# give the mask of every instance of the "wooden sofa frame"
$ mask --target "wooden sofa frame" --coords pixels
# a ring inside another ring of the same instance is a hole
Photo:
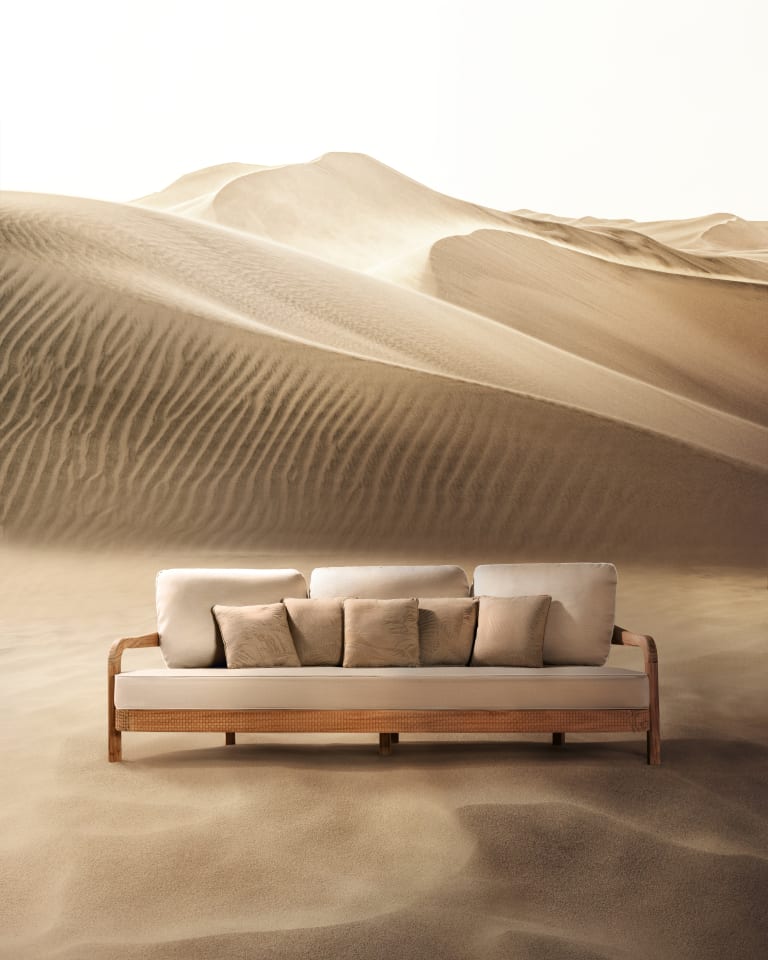
[[[655,642],[650,636],[635,634],[615,625],[612,638],[612,644],[638,647],[642,650],[649,683],[649,707],[644,709],[500,710],[260,710],[127,709],[117,710],[114,703],[115,676],[121,672],[122,654],[126,649],[159,646],[158,633],[117,640],[111,647],[108,658],[108,757],[111,762],[122,760],[121,736],[123,731],[160,732],[224,732],[226,745],[234,745],[236,733],[302,733],[311,732],[344,733],[379,732],[379,753],[387,756],[401,733],[516,733],[551,732],[553,745],[563,745],[566,733],[646,732],[648,764],[659,765],[661,760],[658,677],[658,660]]]

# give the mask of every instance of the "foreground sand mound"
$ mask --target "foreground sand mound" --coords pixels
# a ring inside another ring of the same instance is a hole
[[[493,320],[243,234],[134,207],[12,194],[4,202],[0,345],[2,405],[2,523],[9,536],[109,542],[120,540],[331,549],[372,544],[421,552],[482,544],[487,551],[634,554],[754,558],[762,549],[761,513],[768,462],[766,430],[727,409],[703,404],[549,345]],[[722,395],[735,405],[734,389]]]

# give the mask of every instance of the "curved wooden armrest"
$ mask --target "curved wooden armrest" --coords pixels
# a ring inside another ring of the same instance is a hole
[[[130,648],[150,647],[159,646],[159,633],[154,633],[138,637],[117,639],[111,646],[108,656],[108,672],[110,676],[113,676],[121,671],[121,659],[124,650]]]
[[[121,747],[121,731],[116,729],[115,720],[115,705],[114,701],[115,689],[115,676],[121,672],[121,659],[124,650],[129,648],[152,647],[159,646],[159,633],[153,633],[144,636],[118,639],[111,645],[108,656],[107,685],[107,693],[108,753],[109,762],[115,762],[120,760],[122,756]]]
[[[643,651],[647,672],[649,664],[654,663],[658,663],[658,657],[656,645],[654,639],[650,636],[633,633],[615,625],[613,631],[612,640],[612,644],[634,646],[639,648]]]
[[[647,635],[636,634],[615,625],[613,630],[612,644],[634,646],[643,650],[645,666],[649,687],[649,728],[647,734],[647,749],[648,763],[658,765],[661,761],[660,718],[658,664],[658,657],[656,645],[654,639]]]

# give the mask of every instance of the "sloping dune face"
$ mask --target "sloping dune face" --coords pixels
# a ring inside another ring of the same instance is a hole
[[[282,169],[232,164],[195,173],[135,206],[6,193],[0,213],[0,523],[10,539],[93,543],[173,543],[221,548],[388,551],[422,555],[479,549],[490,555],[726,558],[750,563],[761,556],[764,538],[763,498],[768,490],[768,425],[765,420],[766,298],[756,257],[753,279],[725,275],[722,254],[710,271],[703,250],[658,258],[671,239],[648,240],[638,225],[616,228],[492,211],[438,195],[367,158],[335,154],[314,164]]]
[[[494,230],[447,238],[434,244],[430,252],[430,269],[437,295],[608,368],[751,421],[768,425],[768,286],[651,270],[631,264],[600,260],[581,251],[504,231]]]

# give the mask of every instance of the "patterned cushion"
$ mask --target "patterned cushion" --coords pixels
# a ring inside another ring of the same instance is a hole
[[[420,662],[422,666],[450,665],[463,666],[468,664],[471,654],[477,616],[477,602],[472,598],[419,598],[419,636]]]
[[[419,667],[418,600],[414,599],[348,599],[344,601],[344,667]]]
[[[236,606],[213,605],[213,613],[223,641],[228,668],[270,667],[297,667],[301,665],[289,631],[285,607],[282,603],[260,605]]]

